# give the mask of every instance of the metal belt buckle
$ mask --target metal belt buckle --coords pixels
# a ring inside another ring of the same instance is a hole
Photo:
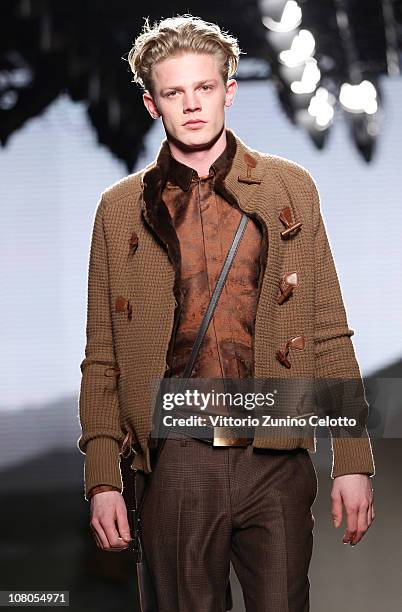
[[[227,434],[228,428],[224,427],[215,426],[213,429],[213,446],[246,446],[250,443],[249,439],[245,437],[241,437],[229,436]]]

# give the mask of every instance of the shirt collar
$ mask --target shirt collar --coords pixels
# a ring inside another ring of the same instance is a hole
[[[176,184],[184,191],[188,191],[188,190],[193,179],[199,179],[198,174],[196,170],[175,159],[172,155],[168,146],[169,154],[169,162],[167,180],[168,180]],[[234,151],[231,159],[229,159],[230,154],[228,144],[227,142],[225,149],[213,163],[210,167],[208,178],[209,178],[215,175],[219,169],[227,167],[227,172],[229,171],[234,155]]]

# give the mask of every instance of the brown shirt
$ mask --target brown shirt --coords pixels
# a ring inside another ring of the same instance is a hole
[[[241,211],[226,200],[214,190],[214,177],[219,166],[225,163],[227,148],[211,166],[208,176],[199,177],[196,171],[171,157],[168,178],[162,196],[168,208],[180,243],[181,259],[181,289],[184,295],[183,305],[175,340],[170,376],[181,376],[188,360],[199,328],[242,215]],[[249,218],[247,225],[195,363],[191,377],[208,378],[252,378],[253,357],[252,352],[253,331],[257,300],[257,293],[260,270],[261,230],[254,220]]]

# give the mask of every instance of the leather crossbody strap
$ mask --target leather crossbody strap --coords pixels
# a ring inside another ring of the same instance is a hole
[[[190,357],[183,374],[183,377],[185,384],[190,376],[202,342],[224,286],[227,276],[245,229],[248,220],[248,216],[243,214],[225,261],[222,268],[213,293],[199,329],[198,334],[192,348],[192,351]]]

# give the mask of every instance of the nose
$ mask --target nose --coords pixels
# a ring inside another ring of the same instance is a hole
[[[183,99],[183,112],[186,113],[190,113],[196,111],[200,111],[201,109],[201,105],[197,95],[195,92],[189,92],[184,94]]]

